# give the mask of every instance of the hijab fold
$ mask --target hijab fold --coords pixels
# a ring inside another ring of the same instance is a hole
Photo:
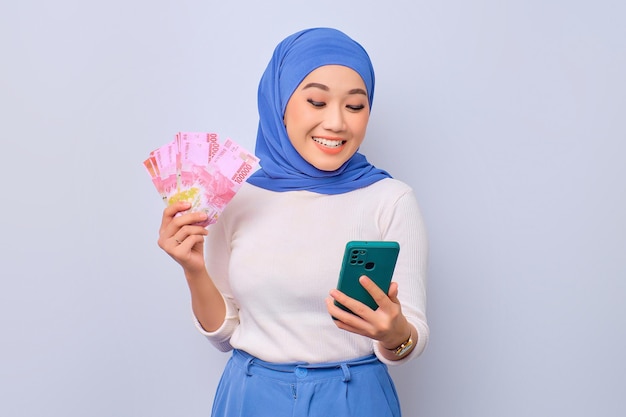
[[[258,92],[258,107],[260,119],[258,128],[255,152],[260,160],[261,169],[256,172],[249,178],[248,182],[259,187],[274,191],[306,190],[323,194],[340,194],[364,187],[385,178],[391,177],[388,173],[375,167],[367,161],[364,155],[357,152],[336,171],[323,171],[316,168],[300,156],[291,143],[283,123],[283,117],[287,103],[297,87],[310,72],[324,65],[342,65],[352,69],[360,75],[366,86],[370,108],[373,100],[375,76],[370,59],[363,47],[340,31],[328,28],[313,28],[298,32],[286,38],[277,46],[260,82]]]

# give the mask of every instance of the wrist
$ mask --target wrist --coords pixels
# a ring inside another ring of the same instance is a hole
[[[416,338],[416,334],[412,326],[409,326],[408,335],[401,341],[396,344],[390,344],[386,345],[381,343],[381,347],[388,353],[384,356],[393,358],[395,360],[399,359],[407,355],[415,346]]]
[[[201,268],[183,268],[185,277],[188,282],[196,282],[205,280],[210,278],[206,269],[203,265]]]
[[[395,350],[398,346],[407,341],[410,337],[413,331],[412,327],[407,321],[404,326],[393,335],[394,336],[385,340],[380,340],[380,346],[389,351]]]

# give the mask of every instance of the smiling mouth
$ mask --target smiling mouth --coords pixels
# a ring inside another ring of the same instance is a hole
[[[318,144],[328,148],[338,148],[345,144],[347,142],[344,140],[331,140],[323,138],[316,137],[312,137],[312,140]]]

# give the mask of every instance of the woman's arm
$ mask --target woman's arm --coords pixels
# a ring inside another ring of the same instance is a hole
[[[182,266],[190,291],[193,312],[203,328],[207,331],[217,330],[224,323],[226,312],[226,307],[222,296],[210,277],[206,269],[204,255],[204,240],[208,232],[204,227],[196,225],[207,219],[207,214],[202,212],[184,213],[191,205],[187,202],[179,202],[167,207],[164,211],[159,234],[158,245],[178,263]]]
[[[412,191],[408,189],[385,210],[381,210],[382,215],[379,221],[382,226],[382,239],[400,242],[400,252],[394,276],[387,295],[367,277],[362,277],[359,282],[373,297],[380,308],[374,310],[335,289],[330,292],[330,296],[327,300],[327,308],[330,314],[338,319],[334,322],[339,328],[374,339],[374,350],[377,355],[388,362],[407,360],[420,354],[424,349],[428,340],[429,331],[426,319],[426,278],[428,247],[426,232],[420,210]],[[411,344],[400,357],[388,349],[394,349],[407,342],[410,334]],[[357,314],[355,315],[345,312],[334,305],[334,299]]]

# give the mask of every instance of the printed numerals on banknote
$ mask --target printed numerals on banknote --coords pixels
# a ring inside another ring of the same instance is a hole
[[[181,201],[188,201],[192,205],[189,211],[205,211],[208,215],[208,220],[201,225],[206,226],[216,222],[218,217],[245,181],[253,172],[259,161],[254,155],[230,139],[226,139],[223,144],[216,133],[179,132],[173,141],[151,152],[143,164],[152,178],[153,183],[166,205]]]

